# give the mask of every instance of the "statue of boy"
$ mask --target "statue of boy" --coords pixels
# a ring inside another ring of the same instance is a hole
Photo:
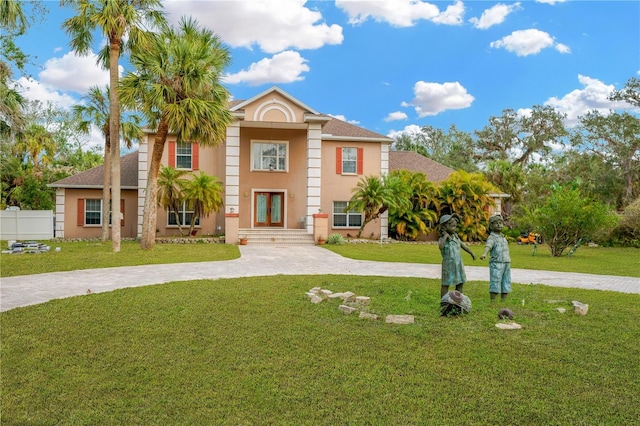
[[[443,259],[442,264],[442,273],[441,296],[442,297],[449,292],[449,286],[455,285],[455,290],[461,293],[463,292],[463,285],[466,281],[466,276],[460,250],[461,248],[472,256],[473,261],[476,258],[472,251],[462,242],[457,234],[457,228],[459,221],[457,214],[449,215],[442,216],[439,222],[439,228],[440,236],[438,244]]]
[[[506,299],[511,290],[510,257],[508,243],[502,232],[504,225],[503,218],[498,214],[489,217],[489,224],[490,234],[486,242],[484,252],[480,257],[483,261],[490,252],[489,270],[490,268],[490,299],[495,300],[499,292],[502,300]]]

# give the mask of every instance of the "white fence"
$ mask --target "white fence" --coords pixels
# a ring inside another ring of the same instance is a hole
[[[54,216],[52,210],[20,210],[16,211],[0,210],[0,239],[5,240],[47,240],[54,238]]]

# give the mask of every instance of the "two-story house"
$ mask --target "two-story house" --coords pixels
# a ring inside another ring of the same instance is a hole
[[[200,170],[217,177],[224,185],[224,210],[201,219],[196,227],[199,235],[225,234],[225,242],[236,244],[242,234],[258,231],[274,242],[278,232],[304,233],[312,244],[319,237],[335,233],[355,235],[362,222],[362,214],[344,209],[361,177],[372,175],[379,176],[389,172],[390,138],[320,113],[277,87],[273,87],[247,100],[230,102],[230,109],[236,120],[226,129],[226,140],[217,147],[200,146],[196,141],[177,143],[174,136],[165,143],[162,164],[195,172]],[[56,190],[56,234],[65,238],[99,237],[102,220],[102,183],[103,165],[51,184]],[[125,237],[140,237],[148,166],[155,136],[149,132],[137,151],[122,157],[121,236]],[[176,217],[159,206],[157,218],[157,235],[178,235]],[[387,238],[387,218],[381,220],[369,223],[361,234],[366,237]],[[188,205],[184,205],[179,213],[183,224],[192,217]]]

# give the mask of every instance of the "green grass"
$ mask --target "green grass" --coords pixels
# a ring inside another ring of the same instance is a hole
[[[562,425],[585,424],[624,425],[637,423],[640,413],[636,396],[640,394],[639,295],[516,284],[510,300],[493,304],[488,301],[487,283],[469,282],[464,288],[474,304],[471,314],[455,318],[438,317],[439,280],[409,278],[334,276],[280,276],[180,282],[63,299],[1,313],[2,425],[92,425],[96,424],[193,425],[217,424],[232,425],[312,425],[361,424],[384,425],[473,424]],[[415,325],[392,325],[340,313],[336,299],[313,305],[303,294],[313,286],[371,296],[370,313],[415,315]],[[501,331],[495,327],[499,307],[511,307],[523,330]],[[571,312],[571,299],[590,304],[588,315],[582,317]],[[567,307],[567,313],[561,315],[556,308]]]
[[[33,254],[0,254],[0,277],[6,277],[51,272],[122,266],[131,266],[149,264],[161,264],[229,260],[238,258],[240,254],[236,245],[198,243],[188,244],[155,244],[152,250],[142,250],[138,242],[132,241],[122,241],[120,253],[113,253],[111,242],[104,243],[87,241],[82,242],[42,241],[52,248],[49,252]],[[1,241],[2,248],[6,249],[7,241]],[[60,247],[61,251],[55,251],[55,247]]]
[[[580,246],[572,256],[552,257],[548,246],[544,245],[538,246],[533,257],[533,246],[510,244],[511,268],[559,271],[621,276],[640,277],[640,249],[634,248],[624,248],[594,247]],[[364,244],[326,245],[324,247],[345,257],[362,260],[434,264],[441,263],[442,257],[436,244],[413,244],[409,243],[383,244],[368,243]],[[462,253],[465,266],[488,266],[488,261],[477,260],[473,261],[467,253]],[[470,247],[479,259],[484,249],[484,244],[471,244]]]

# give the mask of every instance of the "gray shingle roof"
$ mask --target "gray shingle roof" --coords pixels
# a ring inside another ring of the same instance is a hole
[[[55,188],[65,188],[69,187],[76,188],[103,188],[104,164],[77,174],[49,184],[48,186]],[[121,187],[128,189],[137,189],[138,183],[138,151],[136,151],[121,157]]]
[[[420,172],[425,174],[430,181],[435,182],[439,182],[445,180],[450,174],[456,171],[424,156],[416,152],[404,151],[389,151],[389,171],[404,169],[414,172]]]

